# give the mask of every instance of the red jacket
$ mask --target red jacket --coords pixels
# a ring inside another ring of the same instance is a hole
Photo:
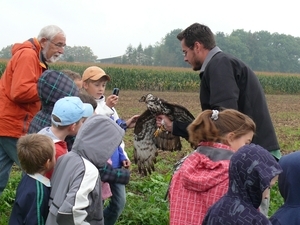
[[[47,69],[47,65],[40,61],[40,55],[41,47],[37,39],[34,38],[23,43],[14,45],[12,49],[12,58],[8,63],[4,72],[0,80],[0,136],[3,136],[19,138],[21,136],[26,134],[30,123],[34,115],[39,111],[41,106],[37,91],[37,82],[42,73]]]
[[[55,143],[56,155],[55,154],[56,162],[58,158],[63,155],[67,153],[68,152],[67,147],[67,143],[64,141],[56,141],[54,140]],[[53,169],[49,171],[44,175],[48,178],[51,179],[53,173]]]
[[[173,175],[169,191],[170,213],[170,225],[180,225],[184,224],[189,225],[196,225],[201,224],[208,209],[212,205],[226,193],[228,188],[228,177],[229,159],[233,153],[230,149],[229,146],[215,143],[204,142],[203,144],[208,144],[211,146],[201,146],[193,153],[186,158],[178,170]],[[213,152],[215,154],[208,155]]]

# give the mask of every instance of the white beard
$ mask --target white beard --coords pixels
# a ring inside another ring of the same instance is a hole
[[[46,62],[50,63],[54,63],[58,61],[60,59],[61,55],[59,54],[54,55],[52,56],[48,59],[46,56],[46,52],[48,51],[49,45],[49,43],[43,50],[42,48],[42,53],[44,57],[46,60]]]
[[[49,63],[54,63],[58,61],[60,59],[61,55],[54,55],[50,58],[45,60]]]

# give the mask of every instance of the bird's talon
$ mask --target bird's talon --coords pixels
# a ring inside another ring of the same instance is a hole
[[[158,129],[154,132],[154,136],[157,137],[160,133],[161,132],[160,128],[156,128]]]

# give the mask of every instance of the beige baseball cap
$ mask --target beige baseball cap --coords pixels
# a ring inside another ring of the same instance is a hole
[[[99,67],[95,66],[91,66],[89,67],[84,71],[82,76],[82,80],[85,81],[89,79],[93,80],[94,81],[98,80],[103,77],[106,77],[108,81],[110,81],[110,77],[106,74],[104,70]]]

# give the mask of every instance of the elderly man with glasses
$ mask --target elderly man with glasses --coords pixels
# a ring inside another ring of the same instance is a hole
[[[20,165],[17,155],[16,144],[19,138],[26,134],[30,123],[35,114],[40,110],[41,106],[40,100],[37,91],[37,82],[42,73],[49,68],[47,63],[52,63],[57,61],[64,52],[64,48],[66,44],[66,36],[62,29],[54,25],[50,25],[43,28],[36,38],[32,38],[22,43],[17,43],[12,46],[12,57],[8,63],[0,81],[0,168],[0,196],[8,182],[9,176],[13,163]]]

